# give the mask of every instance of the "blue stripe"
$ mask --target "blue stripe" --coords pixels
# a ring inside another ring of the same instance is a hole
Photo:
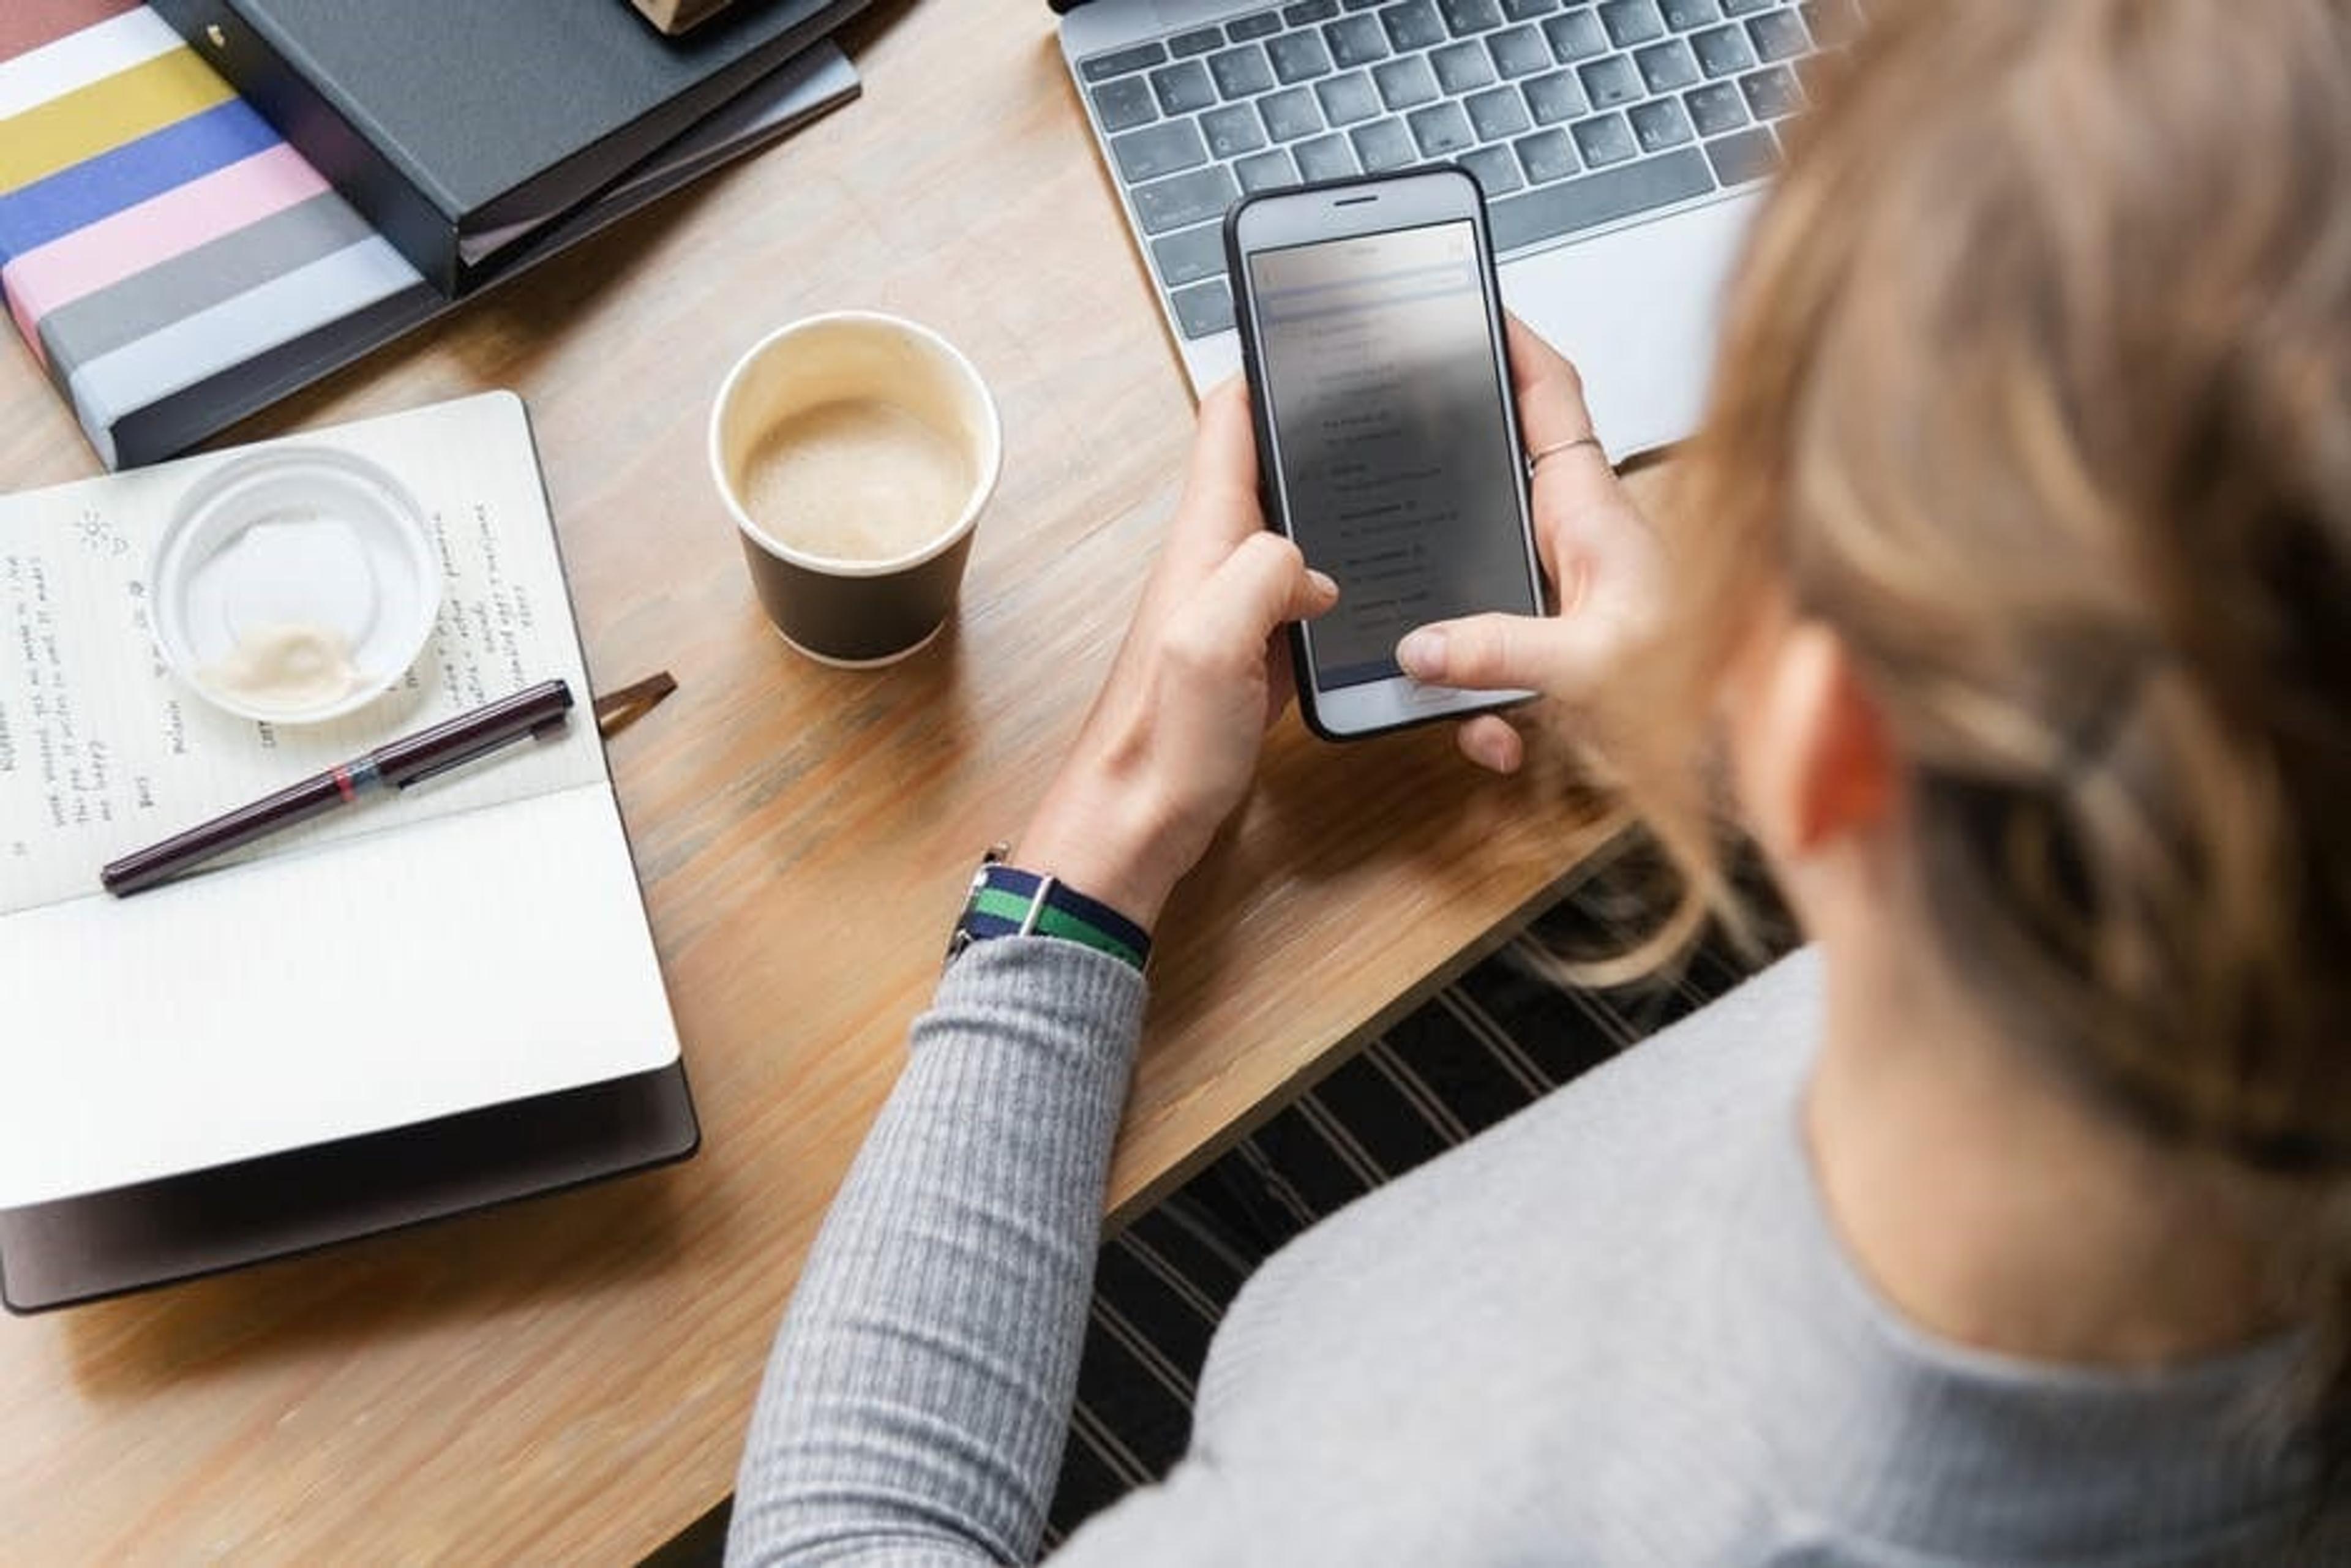
[[[273,146],[280,140],[266,121],[241,99],[230,99],[203,112],[57,172],[0,199],[0,265],[47,243]]]

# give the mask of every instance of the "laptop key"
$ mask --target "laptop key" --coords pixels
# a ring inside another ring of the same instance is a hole
[[[1577,118],[1588,112],[1590,106],[1574,74],[1569,71],[1561,71],[1525,82],[1522,87],[1532,119],[1539,124],[1549,125]]]
[[[1803,0],[1799,7],[1815,41],[1826,47],[1849,44],[1861,31],[1861,17],[1854,0]]]
[[[1368,73],[1358,70],[1316,82],[1312,91],[1329,125],[1335,128],[1374,117],[1382,111],[1380,98]]]
[[[1206,224],[1154,239],[1149,247],[1161,278],[1171,291],[1205,277],[1224,276],[1228,269],[1220,224]]]
[[[1645,96],[1645,90],[1637,72],[1628,58],[1619,56],[1593,61],[1579,68],[1578,74],[1586,95],[1593,108],[1603,110],[1635,101]]]
[[[1660,0],[1660,7],[1664,23],[1675,32],[1685,32],[1719,22],[1722,16],[1714,0]]]
[[[1801,19],[1793,11],[1778,11],[1760,16],[1748,22],[1747,26],[1750,40],[1760,59],[1768,62],[1790,59],[1807,52],[1812,45]]]
[[[1707,156],[1723,186],[1729,187],[1765,178],[1775,171],[1779,161],[1776,144],[1769,130],[1758,128],[1709,141],[1705,145]]]
[[[1638,147],[1624,115],[1612,113],[1576,123],[1570,130],[1584,164],[1595,168],[1624,162],[1637,156]]]
[[[1257,107],[1270,135],[1276,141],[1287,141],[1322,131],[1324,127],[1312,93],[1303,87],[1270,94],[1258,100]]]
[[[1447,102],[1417,110],[1408,117],[1412,133],[1424,157],[1439,161],[1475,145],[1478,140],[1459,103]]]
[[[1266,46],[1277,78],[1286,86],[1329,74],[1332,68],[1332,57],[1318,33],[1307,32],[1273,38]]]
[[[1484,47],[1476,41],[1455,44],[1432,51],[1428,57],[1440,87],[1447,95],[1457,97],[1490,85],[1497,79]]]
[[[1378,87],[1380,98],[1389,110],[1401,110],[1434,100],[1439,96],[1437,84],[1426,59],[1417,55],[1388,62],[1374,68],[1372,75]]]
[[[1486,46],[1497,72],[1505,78],[1515,78],[1548,69],[1552,63],[1550,49],[1538,30],[1531,26],[1522,26],[1489,36]]]
[[[1360,172],[1350,141],[1343,135],[1327,135],[1297,144],[1293,150],[1301,174],[1308,181],[1326,181],[1349,177]]]
[[[1255,109],[1248,103],[1228,105],[1204,113],[1199,117],[1199,128],[1211,155],[1220,160],[1228,160],[1264,149],[1268,141]]]
[[[1802,107],[1802,92],[1792,73],[1784,66],[1774,66],[1740,78],[1740,85],[1750,110],[1758,120],[1766,120],[1792,114]]]
[[[1155,121],[1158,117],[1157,107],[1146,81],[1141,76],[1115,78],[1092,89],[1092,97],[1098,118],[1105,133],[1113,133]]]
[[[1600,16],[1613,45],[1621,50],[1649,43],[1664,36],[1665,26],[1652,0],[1609,0],[1598,7]]]
[[[1231,174],[1219,164],[1133,186],[1130,193],[1141,226],[1146,235],[1158,235],[1213,218],[1221,218],[1238,193]]]
[[[1330,19],[1339,15],[1338,0],[1300,0],[1283,8],[1281,16],[1285,23],[1293,27],[1303,27]]]
[[[1164,47],[1155,42],[1092,57],[1081,63],[1080,73],[1089,82],[1097,82],[1163,63],[1167,57]]]
[[[1672,39],[1639,50],[1634,57],[1649,92],[1660,94],[1677,91],[1700,80],[1700,73],[1687,46],[1678,39]]]
[[[1234,170],[1243,193],[1249,193],[1293,185],[1299,183],[1299,175],[1289,152],[1280,147],[1236,161]],[[1219,267],[1223,265],[1221,258],[1221,225],[1211,225],[1208,231],[1219,235]]]
[[[1725,26],[1692,35],[1690,42],[1700,68],[1708,78],[1719,78],[1750,68],[1756,63],[1744,32],[1737,26]]]
[[[1137,184],[1207,162],[1209,158],[1200,134],[1188,118],[1157,124],[1111,138],[1110,148],[1123,175],[1130,184]]]
[[[1517,22],[1533,21],[1560,8],[1560,0],[1501,0],[1501,10],[1508,20]]]
[[[1531,121],[1518,91],[1507,85],[1471,96],[1464,104],[1480,141],[1496,141],[1531,130]]]
[[[1780,0],[1720,0],[1722,13],[1727,16],[1734,17],[1768,10],[1777,4]]]
[[[1185,60],[1151,73],[1150,80],[1164,113],[1173,116],[1212,106],[1217,100],[1217,93],[1207,71],[1197,60]]]
[[[1176,35],[1165,40],[1171,55],[1181,57],[1212,52],[1224,47],[1225,37],[1221,29],[1214,26]]]
[[[1579,9],[1548,19],[1541,26],[1555,57],[1562,65],[1607,54],[1609,47],[1604,31],[1594,14],[1587,9]]]
[[[1408,166],[1416,161],[1416,155],[1412,140],[1401,120],[1392,117],[1355,128],[1350,134],[1365,172],[1379,172]]]
[[[1430,0],[1403,0],[1382,10],[1379,16],[1393,47],[1399,52],[1419,49],[1442,42],[1445,37],[1444,26]]]
[[[1274,87],[1272,71],[1261,47],[1252,43],[1209,57],[1206,64],[1219,93],[1228,100],[1243,99]]]
[[[1749,120],[1744,98],[1733,82],[1717,82],[1701,87],[1686,94],[1684,99],[1698,132],[1702,136],[1713,136],[1745,125]]]
[[[1517,163],[1507,147],[1489,145],[1464,154],[1459,161],[1478,182],[1489,200],[1523,189],[1524,183]]]
[[[1715,187],[1705,160],[1695,148],[1685,149],[1546,186],[1489,204],[1489,229],[1496,251],[1506,251],[1654,210],[1710,192]]]
[[[1331,24],[1322,30],[1334,64],[1343,68],[1370,64],[1386,57],[1390,53],[1384,31],[1375,17],[1351,15]]]
[[[1457,38],[1465,37],[1499,26],[1503,18],[1497,0],[1438,0],[1439,8],[1449,32]]]
[[[1530,182],[1537,183],[1557,180],[1577,172],[1581,164],[1565,133],[1552,129],[1517,141],[1513,146]]]
[[[1228,36],[1237,43],[1267,37],[1281,31],[1281,23],[1277,14],[1271,11],[1263,11],[1231,20],[1225,25]]]
[[[1232,329],[1234,324],[1233,305],[1228,281],[1222,277],[1170,294],[1183,336],[1195,340]]]
[[[1693,130],[1678,100],[1670,97],[1633,106],[1626,113],[1635,138],[1643,152],[1658,152],[1694,140]]]

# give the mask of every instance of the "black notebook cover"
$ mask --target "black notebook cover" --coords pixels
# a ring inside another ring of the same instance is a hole
[[[498,271],[524,235],[587,201],[622,172],[861,8],[865,0],[745,0],[684,37],[664,37],[628,5],[606,0],[151,0],[151,5],[446,296],[459,296]]]
[[[221,1271],[684,1159],[699,1148],[699,1127],[681,1061],[649,1072],[229,1166],[0,1212],[0,1300],[12,1313],[29,1313]]]

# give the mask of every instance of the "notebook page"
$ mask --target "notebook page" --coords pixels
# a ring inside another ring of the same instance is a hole
[[[601,782],[436,819],[311,854],[266,858],[120,901],[101,894],[54,903],[0,920],[0,1208],[99,1191],[653,1070],[675,1061],[679,1050],[612,792]]]
[[[588,713],[590,694],[523,406],[511,393],[492,393],[138,471],[0,498],[0,916],[95,892],[104,862],[412,732],[549,677],[569,681],[577,706],[561,737],[510,747],[473,768],[320,818],[241,852],[237,858],[291,854],[362,835],[400,831],[421,821],[606,779],[602,754]],[[214,469],[255,450],[291,444],[333,446],[372,459],[407,484],[431,523],[444,564],[444,601],[429,646],[400,685],[350,716],[313,726],[261,725],[215,709],[166,669],[149,622],[146,580],[154,550],[180,497]]]

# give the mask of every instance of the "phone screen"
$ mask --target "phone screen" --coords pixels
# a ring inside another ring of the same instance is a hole
[[[1405,632],[1429,622],[1489,610],[1537,613],[1517,498],[1517,442],[1509,425],[1473,224],[1463,219],[1256,252],[1249,256],[1262,378],[1290,531],[1309,563],[1332,575],[1343,591],[1337,607],[1308,630],[1314,685],[1327,690],[1400,676],[1393,651]]]

